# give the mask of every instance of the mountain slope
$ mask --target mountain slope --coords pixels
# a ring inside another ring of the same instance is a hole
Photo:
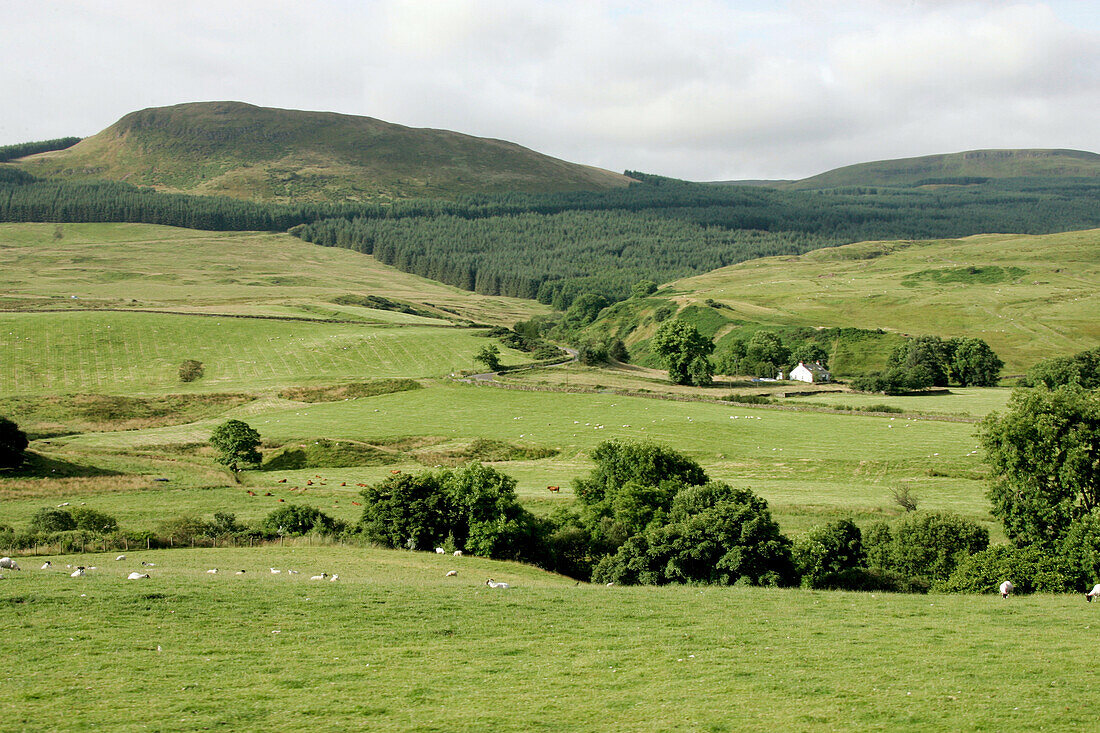
[[[1100,154],[1083,151],[1056,149],[1007,149],[1003,150],[980,150],[864,163],[847,166],[779,186],[797,190],[831,188],[847,186],[910,186],[928,184],[978,182],[964,179],[1007,178],[1028,176],[1100,178]]]
[[[834,351],[834,371],[853,374],[880,367],[899,334],[980,337],[1006,361],[1006,373],[1020,373],[1042,358],[1075,353],[1100,343],[1100,237],[1100,229],[1044,235],[983,234],[959,239],[875,241],[814,250],[805,254],[756,259],[673,282],[648,299],[633,298],[606,309],[588,331],[596,338],[620,338],[645,362],[646,343],[661,322],[676,313],[719,342],[727,338],[745,338],[759,327],[829,336],[827,329],[863,329],[825,345],[828,350],[841,346],[851,351],[840,364]]]
[[[180,192],[223,195],[256,200],[378,200],[485,192],[549,192],[604,189],[628,185],[629,178],[601,169],[562,161],[505,141],[481,138],[443,130],[410,128],[367,117],[258,107],[238,102],[206,102],[147,109],[129,114],[103,131],[68,149],[23,158],[21,166],[37,175],[106,178]]]
[[[782,325],[848,327],[948,336],[973,336],[985,339],[1006,361],[1009,371],[1019,371],[1048,356],[1069,354],[1095,345],[1100,338],[1100,327],[1094,315],[1100,311],[1100,229],[1038,236],[993,234],[948,240],[861,243],[817,250],[797,257],[774,257],[742,263],[674,283],[667,294],[682,303],[704,303],[709,299],[723,305],[723,314],[735,320]]]

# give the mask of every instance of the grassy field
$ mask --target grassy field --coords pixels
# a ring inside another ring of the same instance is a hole
[[[932,393],[891,396],[879,394],[865,394],[849,392],[837,392],[802,396],[792,395],[783,400],[784,404],[864,408],[880,405],[884,405],[902,410],[906,413],[973,417],[980,418],[993,411],[1003,411],[1012,392],[1011,388],[972,388],[952,387],[948,390],[938,390]]]
[[[1100,293],[1100,229],[1039,236],[988,234],[953,240],[906,242],[868,242],[814,251],[798,257],[776,257],[750,261],[677,282],[660,293],[684,305],[716,301],[724,318],[766,326],[853,327],[908,333],[982,337],[1006,362],[1006,374],[1020,373],[1042,358],[1073,353],[1094,346],[1100,339]]]
[[[476,559],[366,549],[288,547],[129,553],[122,563],[103,555],[54,557],[56,570],[9,573],[0,586],[6,633],[0,636],[0,654],[7,662],[0,732],[65,729],[300,730],[304,728],[443,731],[614,730],[630,731],[849,730],[1086,730],[1092,722],[1097,693],[1089,664],[1096,610],[1077,597],[918,596],[733,588],[610,588],[581,585],[525,567]],[[83,578],[70,578],[62,563],[99,566]],[[511,583],[511,589],[492,591],[483,584],[487,576]],[[321,570],[341,575],[336,583],[306,580]],[[149,571],[149,580],[123,580],[134,568]]]
[[[32,308],[77,309],[100,307],[165,310],[217,314],[257,315],[428,324],[439,324],[451,319],[508,325],[549,310],[534,301],[479,295],[408,274],[377,262],[373,257],[342,249],[318,247],[285,234],[246,232],[212,232],[139,224],[0,224],[0,311]],[[437,318],[423,318],[390,311],[333,304],[339,296],[379,295],[436,314]]]
[[[420,326],[396,327],[148,313],[87,312],[0,314],[0,348],[6,367],[0,375],[0,393],[23,395],[83,392],[110,393],[152,393],[170,391],[235,391],[354,379],[437,376],[479,366],[472,357],[490,341],[467,329]],[[181,384],[178,374],[180,362],[191,358],[204,363],[205,375],[198,381]],[[501,360],[506,364],[527,361],[528,355],[502,347]]]
[[[84,501],[125,518],[127,526],[151,527],[168,512],[196,511],[205,515],[224,509],[254,520],[277,506],[280,499],[309,502],[347,520],[358,518],[360,510],[349,507],[361,483],[373,483],[395,470],[421,470],[441,461],[433,457],[458,449],[479,437],[560,451],[551,458],[503,462],[497,467],[517,477],[521,498],[539,513],[570,500],[569,482],[592,468],[587,454],[601,441],[616,438],[655,441],[683,451],[700,462],[713,477],[753,489],[768,499],[785,529],[796,533],[835,516],[880,517],[895,513],[891,489],[907,483],[925,508],[954,511],[988,523],[988,505],[980,479],[984,472],[971,423],[751,408],[609,395],[527,392],[442,383],[420,390],[338,402],[307,404],[270,399],[235,407],[218,417],[181,425],[56,437],[36,442],[33,448],[64,464],[145,477],[114,490],[112,477],[34,478],[0,483],[9,493],[0,520],[20,524],[47,498]],[[253,471],[243,474],[244,487],[233,487],[213,465],[211,455],[195,451],[218,422],[233,414],[247,420],[269,442],[284,444],[323,438],[364,442],[387,447],[412,445],[393,464],[287,471]],[[274,497],[248,497],[247,487],[274,491]],[[559,495],[548,494],[546,485],[565,486]],[[151,482],[156,476],[170,479],[167,485]],[[305,494],[288,491],[292,485],[307,489]]]

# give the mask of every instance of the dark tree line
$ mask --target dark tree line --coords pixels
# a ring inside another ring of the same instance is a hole
[[[4,146],[0,146],[0,163],[9,161],[23,157],[40,153],[64,149],[73,146],[82,139],[78,137],[67,137],[55,139],[23,143]]]
[[[802,253],[820,247],[868,239],[955,237],[990,231],[1039,234],[1100,226],[1100,183],[1087,179],[1008,179],[955,189],[851,188],[804,192],[750,187],[697,184],[633,172],[638,184],[606,192],[474,195],[452,200],[413,200],[384,204],[321,203],[267,204],[226,198],[168,194],[119,182],[40,179],[14,168],[0,166],[0,221],[79,222],[138,222],[211,230],[289,231],[307,241],[369,253],[397,268],[477,292],[536,299],[564,310],[580,295],[595,292],[614,302],[629,297],[632,285],[640,280],[661,282],[761,256]]]

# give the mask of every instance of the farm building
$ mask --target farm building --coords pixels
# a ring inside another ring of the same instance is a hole
[[[791,370],[788,379],[795,381],[801,381],[811,383],[827,382],[830,381],[831,375],[820,363],[814,362],[807,364],[799,362],[798,366]]]

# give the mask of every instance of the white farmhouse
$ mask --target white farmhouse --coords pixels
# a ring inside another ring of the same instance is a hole
[[[799,362],[798,366],[791,370],[788,376],[789,380],[811,383],[827,382],[830,381],[831,375],[820,363],[814,362],[807,364]]]

